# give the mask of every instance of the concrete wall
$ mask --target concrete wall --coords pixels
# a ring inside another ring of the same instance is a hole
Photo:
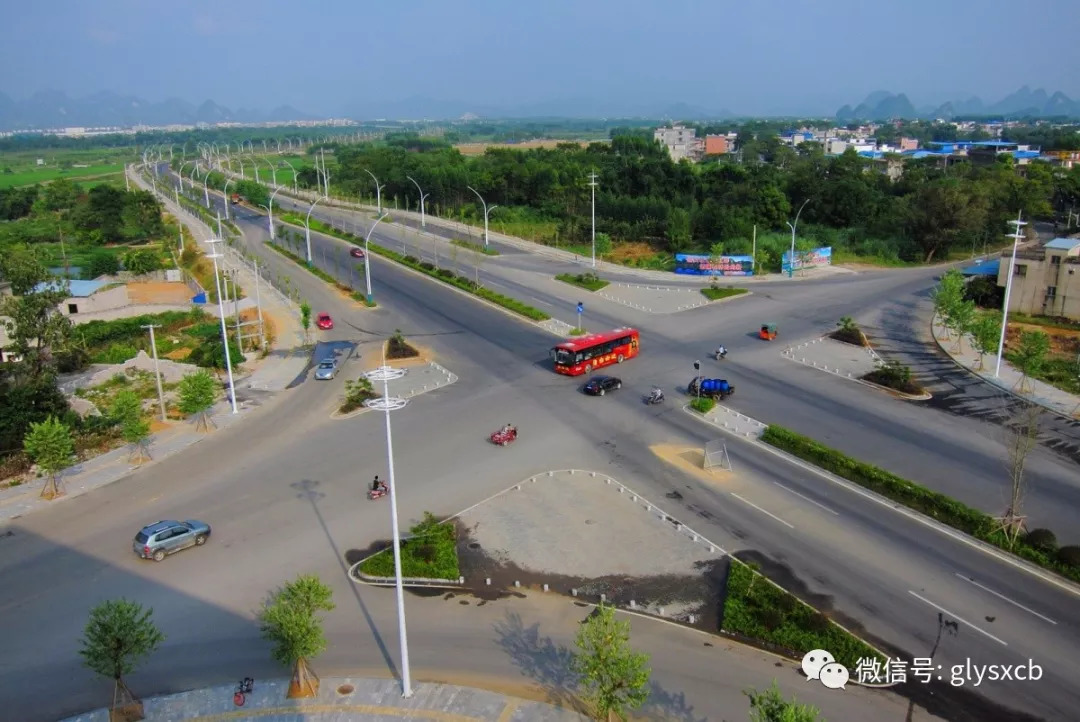
[[[124,284],[100,290],[87,297],[71,297],[60,303],[58,307],[62,314],[73,318],[80,315],[105,311],[122,307],[129,304],[128,290]]]
[[[1010,293],[1009,310],[1031,315],[1059,316],[1080,321],[1080,258],[1067,256],[1062,252],[1047,251],[1045,258],[1036,258],[1034,254],[1017,254],[1016,268]],[[1009,257],[1004,255],[999,266],[998,286],[1005,287],[1009,266]],[[1050,260],[1055,255],[1061,260],[1055,264]],[[1048,294],[1050,287],[1054,288],[1053,297]]]
[[[180,305],[174,304],[142,304],[138,305],[127,305],[122,307],[73,315],[69,316],[74,324],[87,323],[91,321],[108,321],[148,314],[156,314],[171,311],[189,311],[195,304]],[[216,318],[216,304],[214,308]]]

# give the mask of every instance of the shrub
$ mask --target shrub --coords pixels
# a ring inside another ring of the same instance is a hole
[[[414,256],[410,255],[405,255],[401,258],[406,264],[411,265],[416,265],[419,263],[419,259]]]
[[[891,360],[890,362],[863,376],[862,379],[907,394],[916,395],[924,393],[923,389],[912,381],[912,373],[910,367]]]
[[[404,577],[457,580],[460,574],[456,546],[456,528],[453,522],[441,523],[429,512],[425,512],[423,520],[411,528],[411,536],[401,542],[401,570]],[[363,573],[374,576],[389,577],[394,576],[394,559],[390,551],[383,551],[362,562],[360,569]]]
[[[702,414],[706,414],[714,408],[716,404],[715,399],[707,397],[700,397],[692,400],[690,404],[691,408]]]
[[[452,270],[443,268],[436,271],[439,276],[445,279],[453,279],[457,278],[457,274],[455,274]]]
[[[838,329],[830,334],[830,337],[836,340],[858,346],[865,347],[867,344],[863,334],[858,326],[850,316],[843,316],[837,324]],[[908,375],[910,376],[910,369]]]
[[[113,343],[106,348],[105,350],[93,355],[91,359],[93,363],[108,364],[120,364],[135,357],[138,353],[138,349],[134,346],[129,344]]]
[[[1080,546],[1066,546],[1059,549],[1056,554],[1056,559],[1062,564],[1075,569],[1080,570]]]
[[[575,275],[567,274],[558,274],[555,278],[563,282],[594,292],[607,286],[610,282],[600,279],[595,273],[587,272]]]
[[[398,359],[411,358],[419,356],[419,352],[406,341],[401,333],[400,329],[396,329],[392,337],[388,340],[386,354],[388,359]]]
[[[747,293],[747,289],[729,287],[725,288],[720,288],[714,285],[711,287],[700,289],[701,293],[711,301],[714,301]]]
[[[1058,547],[1056,536],[1051,530],[1042,528],[1037,528],[1029,531],[1024,538],[1025,542],[1034,549],[1050,553],[1057,551]]]
[[[428,271],[432,271],[436,268],[432,262],[423,261],[418,264],[423,270]]]
[[[347,380],[345,383],[345,400],[339,408],[339,413],[348,413],[362,406],[364,402],[377,396],[369,379],[365,377],[361,377],[355,381]]]

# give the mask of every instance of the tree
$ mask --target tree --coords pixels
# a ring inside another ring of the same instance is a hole
[[[956,335],[956,344],[955,348],[958,352],[962,351],[962,345],[964,336],[971,332],[973,324],[975,323],[977,316],[975,305],[973,301],[960,299],[955,305],[947,318],[947,324]]]
[[[1025,390],[1026,383],[1029,378],[1039,373],[1045,363],[1046,356],[1050,348],[1050,338],[1045,332],[1039,331],[1030,332],[1026,331],[1021,333],[1018,347],[1013,356],[1013,360],[1021,374],[1021,378],[1019,382],[1019,389],[1022,394]]]
[[[205,369],[183,376],[179,384],[179,410],[186,415],[193,416],[197,430],[206,431],[213,423],[209,416],[208,412],[216,400],[216,386],[214,378]]]
[[[909,207],[908,230],[914,243],[922,253],[924,262],[928,263],[937,255],[944,255],[952,248],[966,241],[986,224],[987,210],[983,197],[970,187],[970,182],[955,178],[945,178],[923,183],[913,195]]]
[[[1003,424],[1010,477],[1010,501],[1005,513],[998,519],[999,525],[998,529],[1004,532],[1011,549],[1023,528],[1027,518],[1022,513],[1023,498],[1025,487],[1025,476],[1026,458],[1036,445],[1042,413],[1042,408],[1035,404],[1021,401],[1017,407],[1006,410],[1012,416]]]
[[[152,620],[152,609],[145,609],[139,604],[125,599],[105,601],[92,608],[84,632],[79,652],[85,665],[98,674],[114,681],[113,712],[121,714],[127,713],[127,719],[143,719],[142,706],[123,681],[123,676],[131,674],[139,662],[159,648],[165,638]],[[133,711],[138,716],[129,716]]]
[[[305,341],[310,340],[310,331],[312,310],[310,305],[307,301],[303,301],[300,303],[301,323],[305,337]]]
[[[90,257],[87,265],[83,272],[83,276],[87,278],[93,279],[103,275],[114,275],[118,273],[120,269],[120,263],[116,255],[104,250],[100,250],[94,252]]]
[[[50,416],[45,421],[31,424],[29,431],[24,439],[24,448],[29,457],[49,476],[41,494],[42,498],[50,500],[65,494],[61,472],[71,464],[74,458],[74,443],[69,428],[54,416]]]
[[[131,389],[123,389],[115,395],[110,412],[111,417],[120,425],[123,439],[133,446],[128,460],[137,463],[150,458],[148,446],[148,440],[150,433],[150,426],[143,416],[142,401]]]
[[[945,338],[948,339],[948,331],[950,327],[949,319],[955,309],[963,301],[964,281],[962,274],[955,269],[950,269],[941,278],[937,286],[932,293],[935,313],[946,330]]]
[[[984,368],[984,355],[989,354],[996,354],[999,349],[1002,314],[998,311],[993,311],[980,314],[971,325],[970,330],[973,345],[979,356],[978,364],[980,369]]]
[[[596,233],[595,240],[595,253],[598,258],[603,258],[604,255],[610,254],[613,248],[613,244],[610,236],[605,233]]]
[[[671,208],[667,218],[667,237],[670,249],[674,252],[681,252],[690,246],[692,240],[690,214],[683,208]]]
[[[820,712],[813,706],[799,704],[794,696],[789,701],[785,701],[775,679],[771,686],[763,692],[751,689],[743,692],[750,700],[750,722],[817,722]]]
[[[630,623],[616,620],[614,607],[601,603],[580,625],[576,639],[577,652],[573,658],[573,669],[581,678],[586,700],[592,704],[599,720],[609,720],[613,714],[623,721],[628,710],[638,708],[648,699],[650,670],[647,666],[648,655],[633,651],[629,646]]]
[[[262,636],[274,645],[271,653],[274,660],[294,670],[288,693],[288,697],[312,697],[318,693],[319,680],[308,664],[309,660],[324,651],[327,645],[321,619],[315,615],[318,611],[333,611],[332,590],[315,575],[301,575],[291,582],[286,583],[264,606],[259,615]]]
[[[5,317],[3,322],[10,340],[8,351],[21,357],[17,367],[21,375],[35,379],[55,371],[54,353],[66,347],[70,339],[72,325],[69,318],[58,312],[57,307],[68,295],[67,284],[52,277],[45,266],[39,253],[24,246],[7,247],[0,255],[0,276],[12,284],[12,296],[0,298],[0,317]]]
[[[150,273],[162,269],[162,260],[160,255],[156,250],[150,249],[143,249],[131,251],[125,254],[123,258],[124,269],[135,275],[140,275]]]

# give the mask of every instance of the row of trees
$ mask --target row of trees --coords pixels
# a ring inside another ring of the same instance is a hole
[[[618,135],[608,143],[565,143],[552,150],[490,149],[481,156],[466,157],[449,146],[413,152],[404,142],[338,146],[330,183],[347,195],[373,195],[372,171],[385,185],[382,196],[416,200],[417,190],[408,177],[416,179],[439,212],[483,218],[479,203],[467,186],[480,191],[487,203],[500,205],[493,219],[555,222],[560,240],[584,243],[590,232],[590,172],[598,175],[596,206],[597,230],[610,234],[615,241],[644,241],[669,252],[709,250],[719,241],[731,252],[748,252],[753,231],[785,231],[796,209],[809,199],[800,219],[800,234],[812,242],[854,252],[925,261],[997,240],[1005,231],[1005,222],[1023,208],[1027,217],[1050,218],[1058,210],[1080,203],[1080,167],[1063,173],[1040,161],[1024,167],[1024,175],[1018,174],[1009,155],[986,167],[959,161],[944,169],[931,162],[910,161],[898,181],[874,170],[880,166],[851,152],[827,158],[818,144],[806,143],[793,150],[773,137],[747,139],[741,163],[676,164],[659,144],[638,135]],[[317,181],[312,167],[299,173],[299,181],[314,187]]]
[[[0,190],[0,220],[27,220],[21,223],[0,225],[0,243],[57,241],[63,239],[70,243],[84,243],[95,246],[159,238],[164,232],[160,203],[147,191],[126,191],[108,184],[98,184],[86,191],[78,184],[62,178],[45,186],[33,186]]]
[[[571,667],[580,679],[584,699],[590,704],[597,720],[626,719],[626,713],[643,705],[648,698],[650,673],[647,656],[629,647],[630,622],[616,620],[613,607],[602,604],[580,624],[576,639],[577,652],[572,656]],[[320,613],[335,609],[332,589],[314,575],[301,575],[274,592],[258,614],[262,636],[272,644],[271,654],[275,661],[292,670],[288,697],[311,697],[318,693],[319,681],[309,662],[328,647]],[[152,611],[133,601],[122,599],[103,602],[91,609],[78,652],[89,669],[114,682],[113,708],[117,713],[134,712],[141,718],[141,705],[122,679],[159,648],[166,638],[153,621]],[[748,690],[752,722],[813,722],[819,718],[815,708],[784,699],[775,682],[765,691]]]

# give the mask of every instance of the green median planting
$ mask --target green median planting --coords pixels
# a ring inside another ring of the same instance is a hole
[[[722,288],[714,286],[700,289],[700,291],[709,301],[715,301],[748,293],[746,289],[729,287]]]
[[[555,275],[556,280],[593,292],[600,290],[609,285],[610,282],[599,278],[595,273],[588,272],[574,275],[566,273]]]
[[[1074,581],[1080,581],[1080,556],[1078,548],[1069,546],[1057,550],[1038,542],[1034,530],[1011,541],[999,520],[949,497],[872,465],[859,461],[809,438],[777,425],[769,425],[762,436],[762,441],[965,533]]]
[[[721,628],[725,633],[760,643],[797,660],[814,649],[825,649],[850,670],[855,670],[860,659],[877,659],[884,665],[885,657],[862,640],[835,623],[825,615],[778,586],[743,562],[731,557],[727,578]]]
[[[453,520],[442,523],[430,512],[425,512],[423,520],[411,528],[409,537],[401,542],[400,549],[402,578],[458,581],[460,574],[457,550],[456,524]],[[395,576],[393,549],[386,549],[361,562],[358,570],[366,576],[389,578]]]
[[[454,239],[450,241],[450,243],[457,246],[476,252],[491,256],[496,256],[500,255],[499,251],[486,245],[473,243],[471,242],[458,239]]]
[[[290,259],[310,272],[317,277],[338,289],[339,290],[348,294],[355,300],[369,306],[374,307],[376,303],[367,304],[365,296],[359,292],[355,291],[349,286],[340,282],[327,273],[318,268],[313,265],[308,265],[306,261],[290,251],[280,246],[273,242],[266,244],[266,245],[282,255]]]
[[[475,282],[448,269],[435,267],[435,265],[410,255],[402,254],[369,242],[366,247],[371,252],[483,299],[489,301],[534,321],[542,321],[550,319],[550,315],[536,308],[517,300],[490,290]],[[363,245],[361,239],[348,232],[339,231],[312,220],[312,229],[348,242]],[[279,247],[275,248],[302,264],[303,260]],[[285,218],[287,222],[292,214],[286,214]],[[312,268],[313,273],[322,273],[316,269]]]

